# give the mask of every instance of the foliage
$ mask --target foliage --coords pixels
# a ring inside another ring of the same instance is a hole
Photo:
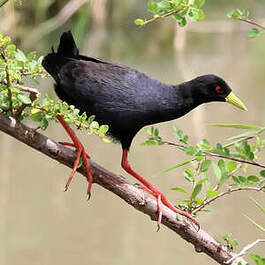
[[[37,89],[28,87],[24,85],[25,79],[31,79],[38,85],[38,78],[43,78],[48,76],[41,64],[43,57],[37,59],[34,51],[26,55],[21,50],[17,49],[15,45],[10,42],[10,37],[4,37],[0,34],[0,108],[0,112],[4,113],[8,116],[11,116],[21,121],[27,118],[37,123],[38,127],[44,130],[48,127],[50,121],[56,120],[57,115],[61,115],[68,124],[73,124],[82,130],[88,130],[89,135],[93,133],[101,137],[104,141],[108,141],[105,136],[105,135],[108,130],[108,125],[99,125],[94,116],[87,117],[85,113],[79,114],[80,111],[73,106],[69,106],[66,102],[54,102],[47,94],[41,101],[39,97],[40,93]]]
[[[148,20],[144,20],[139,18],[135,20],[135,24],[139,26],[143,26],[152,22],[158,19],[164,18],[170,16],[177,21],[179,26],[184,27],[187,23],[187,17],[191,22],[203,20],[205,16],[202,8],[205,3],[205,0],[195,0],[193,4],[189,4],[189,0],[164,0],[157,2],[149,0],[147,4],[147,10],[152,13],[153,17]]]
[[[259,164],[259,152],[265,149],[265,138],[263,135],[265,128],[259,126],[235,124],[219,124],[218,126],[249,130],[233,137],[229,138],[229,143],[225,145],[218,143],[214,146],[206,139],[201,140],[198,144],[194,145],[189,143],[189,137],[180,130],[174,127],[174,136],[177,142],[170,142],[162,139],[157,128],[152,128],[147,130],[148,138],[142,145],[161,145],[165,144],[174,146],[191,158],[175,165],[161,172],[163,174],[174,170],[181,167],[183,168],[183,174],[185,179],[191,186],[190,192],[181,187],[174,187],[173,190],[187,194],[187,197],[178,207],[186,210],[194,214],[204,211],[210,212],[205,208],[215,200],[233,192],[243,190],[265,191],[265,165]],[[245,176],[250,165],[261,168],[256,174],[252,173]],[[214,174],[214,178],[210,177]]]
[[[238,243],[236,239],[234,239],[231,233],[228,233],[222,236],[222,240],[224,241],[226,246],[231,250],[233,250],[234,247],[238,245]]]
[[[249,39],[253,39],[261,35],[262,31],[264,31],[265,29],[265,27],[253,21],[250,18],[249,12],[244,10],[236,9],[227,14],[228,18],[238,20],[245,22],[254,26],[251,30],[248,31],[248,35],[247,35]]]

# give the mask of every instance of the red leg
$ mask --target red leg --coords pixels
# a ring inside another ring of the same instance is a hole
[[[67,190],[73,178],[79,164],[80,160],[81,156],[82,158],[87,171],[88,179],[89,183],[87,192],[88,198],[89,199],[90,198],[92,183],[93,183],[93,179],[92,175],[90,171],[90,165],[88,160],[89,156],[86,153],[84,147],[74,132],[67,124],[61,115],[57,115],[57,118],[64,128],[72,140],[74,144],[70,143],[63,142],[60,144],[64,145],[71,146],[76,148],[77,154],[73,169],[69,177],[65,187],[65,191]]]
[[[132,169],[128,161],[128,150],[124,149],[123,152],[121,165],[125,170],[127,172],[134,177],[144,185],[145,187],[141,186],[140,188],[147,191],[157,198],[157,204],[158,218],[157,225],[159,230],[159,228],[161,223],[162,215],[161,202],[176,213],[177,213],[186,217],[199,226],[199,224],[197,220],[187,212],[185,211],[180,210],[174,207],[170,201],[166,198],[164,194],[145,179],[140,175]]]

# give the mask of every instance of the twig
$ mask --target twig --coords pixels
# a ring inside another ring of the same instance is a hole
[[[226,195],[230,194],[234,192],[247,190],[256,191],[260,192],[261,191],[265,189],[265,187],[263,186],[261,187],[241,187],[230,189],[226,190],[228,191],[223,192],[212,198],[207,201],[201,205],[196,208],[195,209],[192,213],[193,214],[195,214],[217,199],[218,199]]]
[[[263,30],[265,30],[265,27],[253,21],[247,19],[241,18],[236,18],[239,20],[246,23],[251,24],[251,25],[259,28]]]
[[[1,7],[9,1],[10,0],[4,0],[0,1],[0,7]]]
[[[151,217],[152,221],[157,219],[157,207],[156,200],[148,194],[131,184],[123,177],[110,172],[94,162],[90,160],[92,175],[93,173],[94,182],[117,195],[136,209]],[[11,117],[9,118],[0,113],[0,130],[14,137],[18,140],[67,166],[72,168],[75,158],[75,152],[57,143],[38,132],[31,133],[32,129],[17,121]],[[175,213],[166,207],[162,206],[163,217],[162,218],[162,223],[167,227],[192,244],[197,252],[203,252],[222,265],[227,260],[236,254],[229,251],[220,243],[219,243],[202,229],[198,233],[191,224],[186,221],[178,221]],[[82,166],[77,170],[84,176],[86,176],[86,171],[84,166]],[[246,264],[245,260],[241,259],[241,264]]]
[[[244,247],[241,251],[230,259],[224,262],[226,264],[232,263],[234,261],[238,258],[246,254],[247,251],[252,248],[257,244],[261,242],[265,242],[265,239],[258,239],[253,242]]]
[[[265,165],[252,161],[245,160],[243,159],[235,158],[223,155],[210,152],[206,151],[202,151],[203,154],[214,157],[223,158],[228,160],[232,160],[241,163],[248,164],[263,168],[265,168]],[[173,142],[161,140],[161,142],[162,142],[168,145],[176,146],[181,148],[185,148],[187,146],[180,144],[178,144]]]
[[[144,26],[160,19],[163,19],[169,16],[179,13],[179,12],[185,10],[183,9],[177,9],[179,10],[174,10],[161,16],[154,17],[150,19],[143,22],[140,26]]]

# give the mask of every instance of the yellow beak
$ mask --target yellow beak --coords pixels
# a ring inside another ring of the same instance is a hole
[[[232,92],[230,92],[230,93],[226,98],[226,102],[227,102],[243,110],[247,111],[247,108],[246,107],[238,97]]]

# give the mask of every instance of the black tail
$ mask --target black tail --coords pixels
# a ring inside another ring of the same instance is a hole
[[[58,55],[66,57],[74,58],[78,57],[79,53],[79,51],[76,45],[72,34],[71,31],[66,31],[68,32],[65,32],[61,35],[60,42],[57,52]]]
[[[61,67],[65,64],[70,60],[79,57],[79,51],[76,45],[72,34],[71,31],[67,31],[62,34],[60,40],[59,46],[57,50],[57,54],[52,47],[52,52],[45,56],[43,60],[42,64],[46,71],[53,76],[54,79],[58,82],[59,80],[58,73]]]

